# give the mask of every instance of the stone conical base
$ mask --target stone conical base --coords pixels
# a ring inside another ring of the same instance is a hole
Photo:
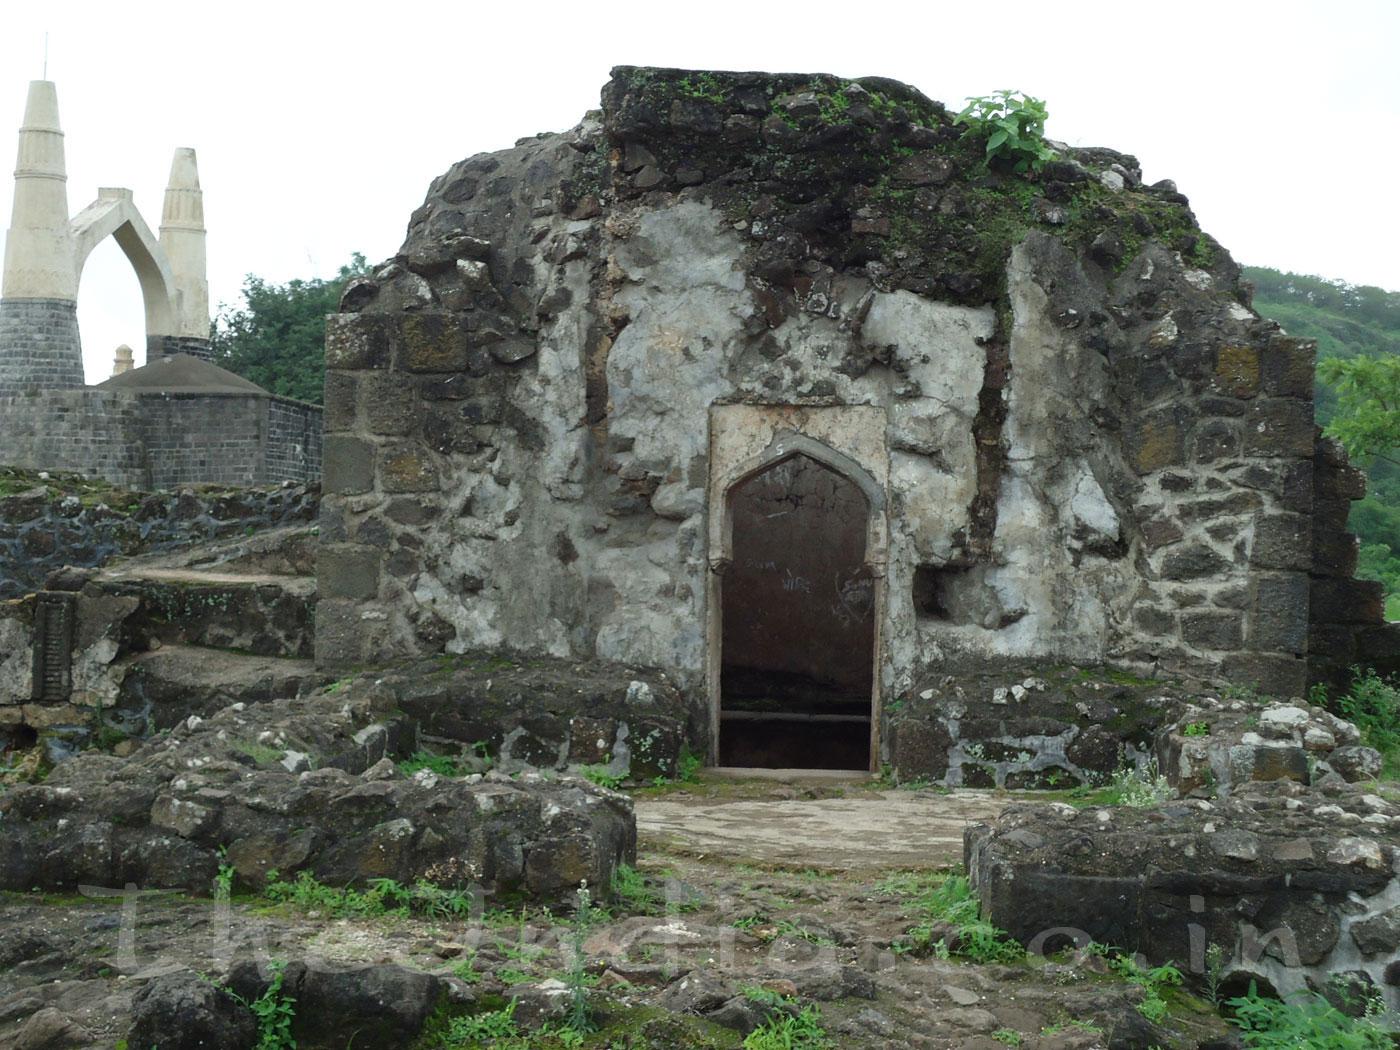
[[[83,388],[85,380],[75,302],[56,299],[0,299],[0,397],[11,396],[32,389]]]

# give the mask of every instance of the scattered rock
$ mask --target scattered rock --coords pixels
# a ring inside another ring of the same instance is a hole
[[[133,1001],[133,1022],[126,1039],[130,1047],[159,1047],[163,1050],[250,1050],[257,1038],[257,1025],[251,1012],[231,995],[208,980],[187,972],[155,978],[137,993]]]

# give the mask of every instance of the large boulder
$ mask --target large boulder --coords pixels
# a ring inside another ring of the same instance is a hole
[[[257,1026],[252,1012],[227,991],[208,980],[188,972],[159,976],[137,992],[133,1000],[133,1022],[127,1037],[127,1045],[134,1048],[158,1047],[162,1050],[250,1050],[257,1042]]]
[[[410,1044],[449,991],[445,979],[390,963],[340,966],[309,960],[287,964],[277,993],[294,1003],[293,1035],[302,1048],[386,1047]],[[268,967],[247,959],[232,966],[226,984],[243,999],[252,1002],[265,994],[273,978]]]

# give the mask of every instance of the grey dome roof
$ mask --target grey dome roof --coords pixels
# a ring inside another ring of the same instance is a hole
[[[199,357],[186,354],[175,354],[156,359],[143,366],[112,377],[96,385],[99,389],[105,389],[182,394],[244,394],[270,396],[269,392],[248,380]]]

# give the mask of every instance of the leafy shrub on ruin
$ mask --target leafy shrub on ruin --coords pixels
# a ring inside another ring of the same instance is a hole
[[[955,118],[956,123],[966,126],[971,135],[985,136],[985,152],[988,163],[1002,165],[1019,174],[1037,171],[1055,155],[1045,141],[1044,126],[1048,113],[1045,102],[1020,92],[1001,90],[989,96],[970,97],[967,105]]]

